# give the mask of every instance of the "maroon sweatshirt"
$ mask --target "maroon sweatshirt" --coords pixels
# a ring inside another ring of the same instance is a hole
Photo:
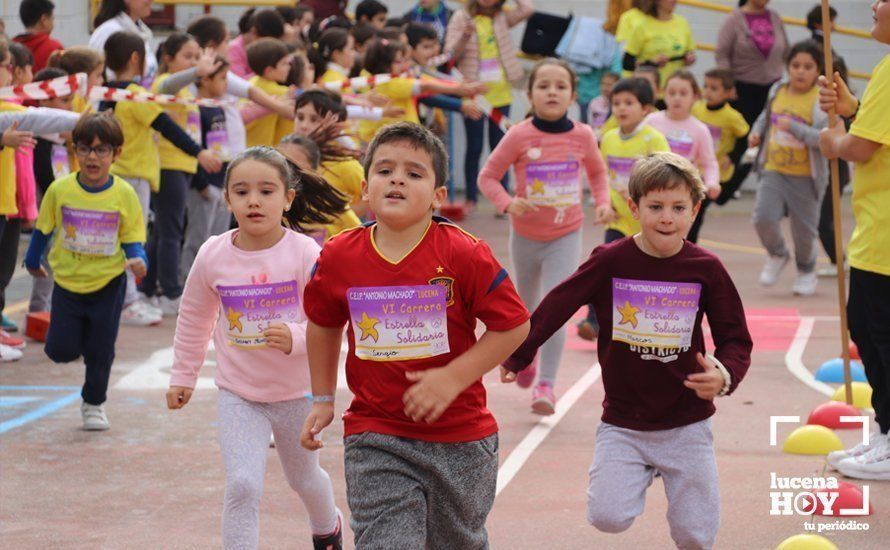
[[[526,340],[503,365],[516,373],[531,362],[540,346],[584,304],[592,303],[599,321],[598,355],[605,389],[603,421],[625,428],[644,431],[669,429],[694,423],[710,417],[716,410],[712,401],[702,399],[682,384],[689,374],[703,371],[696,359],[696,352],[706,353],[701,323],[703,314],[707,315],[716,349],[713,353],[731,374],[731,392],[735,390],[749,367],[752,345],[740,297],[728,273],[715,255],[686,241],[679,253],[669,258],[656,258],[641,251],[631,236],[596,248],[586,262],[568,279],[552,290],[531,317],[531,330]]]

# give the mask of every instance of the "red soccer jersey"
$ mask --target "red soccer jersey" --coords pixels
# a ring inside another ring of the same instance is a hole
[[[355,398],[344,415],[345,435],[374,432],[435,442],[465,442],[481,439],[497,432],[497,423],[487,407],[485,390],[480,378],[463,391],[435,423],[416,423],[404,414],[403,394],[413,383],[407,380],[405,372],[445,366],[474,345],[476,320],[481,320],[489,330],[507,331],[523,323],[530,317],[505,270],[494,257],[488,245],[443,219],[434,217],[426,233],[417,246],[398,262],[391,262],[381,255],[374,242],[374,224],[348,230],[327,241],[304,295],[304,310],[311,321],[324,327],[340,327],[348,321],[348,355],[346,363],[346,379]]]

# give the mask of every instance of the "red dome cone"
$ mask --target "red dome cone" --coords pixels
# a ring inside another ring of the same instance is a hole
[[[861,429],[862,425],[860,422],[841,422],[840,416],[862,416],[861,411],[855,407],[842,402],[834,401],[829,401],[818,406],[811,412],[807,420],[807,424],[824,426],[831,429]]]
[[[859,510],[863,509],[863,493],[859,487],[851,483],[840,481],[837,489],[817,489],[812,492],[827,495],[827,498],[831,498],[835,492],[838,495],[831,505],[830,513],[825,508],[822,501],[818,497],[813,513],[822,516],[849,517],[854,517],[856,516],[846,514],[842,516],[840,510]],[[873,515],[873,507],[869,501],[867,508],[867,513],[858,515]],[[812,499],[809,499],[807,507],[812,507]]]

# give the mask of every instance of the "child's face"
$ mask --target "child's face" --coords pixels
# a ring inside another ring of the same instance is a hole
[[[283,83],[287,80],[291,67],[291,55],[287,55],[278,61],[274,67],[267,67],[264,71],[263,77],[269,80],[272,80],[279,83]]]
[[[415,62],[421,65],[425,65],[427,61],[439,53],[439,42],[435,39],[423,39],[412,49],[412,56]]]
[[[611,101],[612,107],[612,113],[621,129],[625,133],[632,131],[645,117],[648,113],[648,109],[644,106],[633,93],[623,91],[612,95]]]
[[[23,67],[15,67],[13,71],[13,82],[15,85],[19,85],[31,83],[33,80],[33,65],[26,65]]]
[[[688,116],[697,97],[690,82],[681,78],[672,78],[667,85],[664,98],[669,114],[676,116]]]
[[[203,91],[211,98],[220,98],[226,93],[227,87],[227,81],[228,69],[223,69],[214,75],[209,77],[205,77],[201,79],[201,86]]]
[[[405,55],[404,51],[399,51],[396,56],[392,63],[391,72],[394,74],[401,74],[409,70],[411,65],[411,61],[409,57]]]
[[[314,21],[314,14],[311,10],[304,13],[298,23],[299,28],[301,33],[305,33],[307,29],[311,26]]]
[[[111,165],[117,158],[120,154],[121,148],[116,149],[110,145],[103,143],[97,136],[90,145],[82,143],[75,144],[75,153],[79,162],[81,175],[90,183],[97,184],[102,184],[107,180]]]
[[[350,34],[347,38],[347,42],[343,49],[339,50],[334,50],[331,54],[331,61],[347,69],[352,69],[355,63],[355,42],[353,37]]]
[[[405,141],[395,141],[380,145],[376,150],[369,169],[368,180],[362,184],[362,198],[369,202],[370,209],[382,223],[393,229],[403,229],[419,223],[430,216],[432,209],[440,207],[447,195],[447,190],[444,186],[436,187],[436,180],[431,156],[424,150],[417,148]]]
[[[73,103],[74,95],[65,95],[67,96],[56,97],[51,99],[39,101],[39,106],[63,110],[71,111]]]
[[[788,67],[790,86],[795,91],[804,93],[808,91],[814,86],[819,74],[819,69],[816,60],[808,53],[801,53],[797,54],[789,60]]]
[[[311,161],[304,148],[298,144],[290,143],[281,143],[276,147],[279,151],[297,165],[300,169],[308,171],[313,171],[317,168]]]
[[[42,15],[38,23],[38,27],[44,32],[48,34],[52,33],[54,29],[54,12]]]
[[[168,72],[174,73],[186,70],[195,67],[200,56],[200,48],[195,40],[188,40],[173,57],[167,56],[166,60],[167,64]]]
[[[379,30],[385,29],[388,12],[381,12],[376,14],[366,21],[371,25]]]
[[[226,185],[225,197],[230,209],[235,217],[241,230],[253,237],[262,237],[280,229],[282,214],[294,199],[295,191],[287,188],[276,168],[266,163],[248,159],[236,165],[229,175]]]
[[[12,58],[10,53],[7,54],[0,62],[0,87],[8,86],[12,82],[14,67],[12,63]]]
[[[676,7],[677,3],[677,0],[657,0],[657,6],[659,13],[672,13]]]
[[[104,64],[100,62],[88,75],[88,86],[92,87],[95,86],[100,86],[103,84],[103,80]]]
[[[323,119],[316,110],[312,103],[307,103],[296,110],[294,120],[294,132],[306,136],[308,136],[317,129]]]
[[[601,79],[600,85],[601,87],[601,95],[605,97],[608,101],[611,97],[612,89],[617,81],[617,79],[613,76],[609,76]]]
[[[890,0],[875,0],[872,5],[872,9],[874,17],[874,25],[871,32],[872,36],[878,41],[885,44],[890,44]]]
[[[640,198],[639,205],[629,199],[629,205],[634,217],[640,221],[642,238],[645,242],[648,251],[659,257],[667,257],[676,253],[686,236],[700,207],[700,203],[694,206],[689,188],[685,185],[680,185],[673,189],[665,189],[652,191]]]
[[[558,65],[546,64],[537,69],[532,87],[529,96],[535,115],[544,120],[555,121],[563,117],[570,106],[576,98],[576,94],[572,89],[571,75],[565,68]]]
[[[724,103],[730,100],[732,95],[732,89],[726,89],[720,79],[716,78],[705,77],[702,93],[704,99],[707,105],[714,106]]]

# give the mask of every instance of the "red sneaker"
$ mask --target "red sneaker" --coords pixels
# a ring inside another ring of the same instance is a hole
[[[20,350],[26,348],[26,343],[23,339],[15,337],[11,335],[7,332],[3,330],[0,330],[0,344],[14,348]]]

